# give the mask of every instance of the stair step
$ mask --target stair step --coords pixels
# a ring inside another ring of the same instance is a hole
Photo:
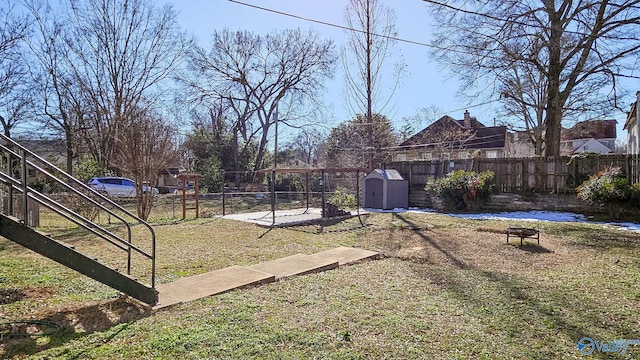
[[[174,282],[165,284],[158,285],[156,289],[159,293],[159,300],[153,309],[161,309],[172,305],[222,293],[234,289],[266,283],[275,281],[275,275],[257,270],[240,266],[233,266],[226,268],[190,277],[182,278]]]
[[[275,274],[276,279],[280,279],[286,277],[324,271],[337,268],[339,266],[339,262],[335,260],[301,254],[298,254],[286,257],[263,263],[250,266],[249,268],[261,271],[267,273]]]
[[[323,271],[336,268],[340,265],[351,264],[361,260],[374,258],[379,256],[379,252],[347,247],[340,247],[311,255],[298,254],[247,267],[234,266],[190,277],[180,279],[172,283],[162,284],[157,286],[159,301],[153,308],[155,311],[172,305],[218,294],[235,289],[255,285],[272,282],[285,277]]]
[[[379,252],[356,248],[343,246],[336,248],[317,253],[310,256],[321,258],[330,261],[337,261],[340,266],[351,264],[367,259],[375,258],[381,255]]]

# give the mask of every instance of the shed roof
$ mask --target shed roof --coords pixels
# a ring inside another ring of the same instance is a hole
[[[366,178],[368,178],[375,177],[393,181],[403,181],[404,179],[403,177],[397,170],[393,169],[374,169],[371,173],[366,176]]]

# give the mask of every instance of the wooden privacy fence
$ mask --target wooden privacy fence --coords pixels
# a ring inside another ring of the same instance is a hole
[[[611,155],[594,155],[586,156],[547,158],[458,159],[389,162],[384,165],[389,169],[396,169],[408,179],[411,187],[423,187],[429,180],[439,178],[455,170],[462,170],[480,172],[491,169],[495,174],[496,191],[504,192],[524,192],[528,191],[554,193],[575,193],[575,188],[591,176],[608,166],[620,167],[622,174],[633,184],[640,182],[640,156],[636,155],[617,154]]]

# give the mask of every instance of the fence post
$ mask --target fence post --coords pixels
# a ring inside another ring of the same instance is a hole
[[[309,174],[307,171],[305,174],[305,181],[306,199],[306,210],[310,209],[309,208],[309,203],[310,199],[309,198],[310,194],[309,183]]]
[[[527,182],[528,182],[528,178],[526,178],[527,171],[525,170],[525,166],[529,166],[526,164],[525,164],[524,160],[521,160],[520,163],[521,163],[520,176],[521,176],[520,183],[520,191],[525,191]]]
[[[21,152],[21,157],[22,157],[21,161],[22,177],[21,182],[22,180],[23,193],[22,191],[23,199],[23,216],[24,224],[27,225],[29,224],[28,198],[28,192],[27,188],[28,188],[27,182],[28,178],[27,168],[26,151],[23,149]]]
[[[629,155],[628,154],[625,158],[625,172],[626,178],[629,183],[629,184],[633,185],[634,183],[631,176],[630,163],[629,159]]]
[[[275,167],[272,171],[271,182],[271,203],[272,221],[272,225],[275,225],[275,213],[276,209],[275,200],[276,202],[275,193],[275,188],[276,174]]]
[[[8,215],[13,216],[15,216],[14,211],[14,198],[13,183],[9,181],[8,198]],[[8,152],[8,173],[10,178],[14,178],[13,159],[11,152]]]
[[[186,178],[183,178],[182,181],[181,185],[182,195],[182,219],[184,220],[186,217]]]
[[[224,216],[226,215],[225,202],[225,173],[223,169],[222,171],[222,192],[221,190],[222,198],[222,215]]]
[[[321,185],[321,192],[322,212],[322,217],[325,217],[325,210],[326,212],[325,205],[325,171],[326,170],[322,169],[321,174],[320,187]]]

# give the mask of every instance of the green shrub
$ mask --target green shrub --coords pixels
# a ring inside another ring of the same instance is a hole
[[[494,182],[495,174],[491,171],[487,170],[479,174],[472,171],[456,170],[439,179],[432,180],[427,183],[425,187],[426,191],[441,198],[444,204],[448,209],[457,210],[477,210],[482,202],[487,201],[494,187]]]
[[[85,159],[75,164],[74,163],[73,173],[74,177],[85,183],[89,181],[91,178],[100,176],[111,175],[110,172],[106,171],[98,162],[92,159]]]
[[[211,193],[214,192],[219,192],[222,190],[223,182],[223,173],[221,169],[222,164],[220,160],[215,156],[211,156],[200,160],[197,165],[197,171],[202,175],[201,182],[202,191]]]
[[[637,186],[633,187],[629,184],[628,180],[621,176],[621,172],[619,167],[607,167],[595,175],[590,177],[576,188],[578,197],[590,204],[599,206],[606,207],[610,215],[615,219],[620,219],[624,209],[624,204],[634,197],[632,195],[638,188]]]
[[[356,200],[355,195],[350,193],[346,188],[342,187],[337,187],[335,191],[330,198],[329,202],[335,205],[341,209],[351,209],[356,207]]]
[[[631,188],[630,201],[634,208],[638,208],[640,205],[640,183],[636,183],[631,186]]]

